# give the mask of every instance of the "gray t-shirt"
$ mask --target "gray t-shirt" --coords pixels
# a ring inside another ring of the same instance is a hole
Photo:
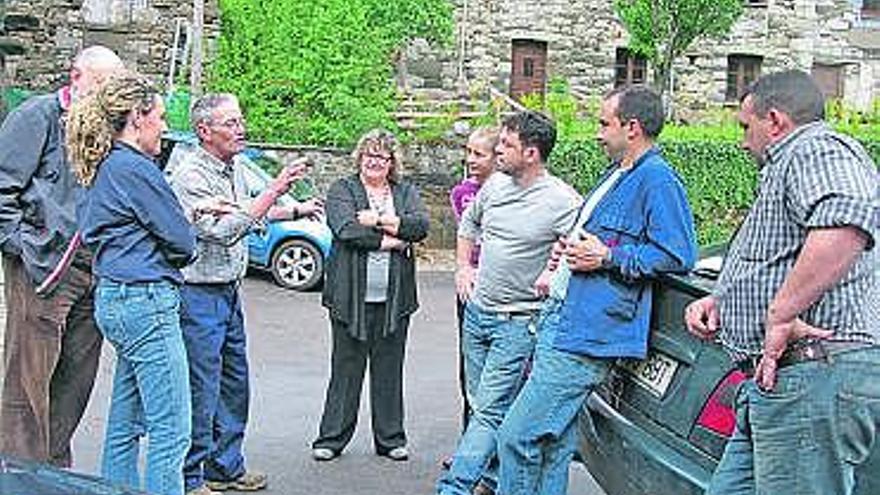
[[[553,244],[559,237],[566,234],[576,215],[580,200],[575,191],[558,178],[546,174],[528,187],[521,187],[506,173],[494,173],[485,183],[472,203],[463,214],[458,233],[460,237],[480,240],[481,250],[474,298],[474,302],[484,309],[492,311],[525,311],[538,309],[541,299],[534,293],[533,284],[545,266]]]

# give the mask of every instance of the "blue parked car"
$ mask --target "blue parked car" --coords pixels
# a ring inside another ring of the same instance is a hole
[[[269,271],[278,285],[285,288],[304,291],[317,287],[323,280],[325,261],[330,254],[332,239],[331,232],[322,215],[294,220],[263,221],[248,234],[249,261],[252,268]],[[271,178],[259,164],[277,167],[277,163],[262,150],[248,147],[237,158],[242,163],[249,196],[255,197],[261,193]],[[159,159],[161,167],[171,166],[197,144],[195,136],[190,133],[173,132],[165,136],[164,150]],[[292,191],[296,198],[291,193],[278,197],[279,204],[288,205],[298,200],[303,201],[315,194],[313,188],[306,184]]]

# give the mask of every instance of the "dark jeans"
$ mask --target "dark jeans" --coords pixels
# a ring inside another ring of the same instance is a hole
[[[333,341],[330,378],[318,437],[313,444],[313,448],[327,448],[340,453],[352,438],[357,422],[362,386],[367,360],[370,364],[370,398],[374,443],[376,452],[382,454],[406,444],[406,437],[403,426],[404,411],[403,400],[403,367],[408,325],[408,317],[399,327],[398,331],[383,338],[385,303],[368,303],[366,311],[368,339],[362,342],[350,336],[346,327],[335,320],[331,322]]]
[[[204,485],[205,479],[225,481],[236,478],[246,472],[242,449],[249,408],[249,375],[246,348],[246,338],[238,283],[224,284],[186,284],[181,287],[181,324],[189,362],[189,374],[192,393],[192,443],[184,465],[185,492]]]
[[[92,278],[86,261],[79,259],[71,267],[58,287],[47,297],[37,297],[19,256],[3,255],[7,316],[5,338],[5,383],[0,404],[0,452],[26,459],[52,463],[58,466],[69,467],[72,463],[70,441],[87,405],[97,371],[102,341],[93,316],[94,300]]]

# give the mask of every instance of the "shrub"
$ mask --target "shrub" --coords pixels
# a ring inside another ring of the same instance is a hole
[[[451,5],[445,0],[314,0],[307,2],[283,0],[220,0],[223,29],[218,42],[218,55],[209,68],[209,88],[238,94],[248,118],[250,134],[258,140],[329,145],[350,145],[368,128],[380,126],[393,128],[395,124],[390,114],[396,104],[393,77],[393,64],[397,51],[407,39],[418,36],[441,42],[450,40],[452,28]]]
[[[727,240],[736,228],[753,202],[758,178],[758,168],[747,154],[739,148],[738,140],[721,139],[717,136],[707,138],[705,130],[676,131],[667,136],[665,129],[659,143],[664,155],[681,177],[687,191],[696,222],[699,243],[704,246]],[[584,193],[591,189],[608,165],[608,161],[598,144],[592,139],[564,137],[554,150],[550,164],[551,171]],[[880,139],[861,140],[876,163],[880,165]]]
[[[170,129],[178,131],[185,131],[190,130],[189,115],[190,117],[191,96],[189,92],[184,90],[179,90],[165,95],[166,116],[166,120]]]

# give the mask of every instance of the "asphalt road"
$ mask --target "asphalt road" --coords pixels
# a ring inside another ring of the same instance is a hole
[[[333,494],[384,495],[389,494],[431,494],[439,471],[440,460],[454,449],[459,431],[459,402],[456,379],[456,340],[452,274],[447,272],[421,272],[419,276],[421,308],[412,321],[406,366],[406,424],[412,456],[408,462],[398,463],[374,455],[369,427],[368,394],[364,395],[358,431],[344,454],[332,463],[317,463],[311,459],[309,445],[317,430],[329,369],[329,326],[317,293],[297,293],[277,288],[265,276],[251,276],[243,283],[252,380],[251,420],[249,424],[245,447],[249,467],[270,473],[270,486],[266,494],[312,495]],[[95,473],[98,463],[112,376],[112,352],[106,347],[89,410],[74,440],[75,470]],[[580,464],[572,464],[570,491],[572,495],[604,495]]]

